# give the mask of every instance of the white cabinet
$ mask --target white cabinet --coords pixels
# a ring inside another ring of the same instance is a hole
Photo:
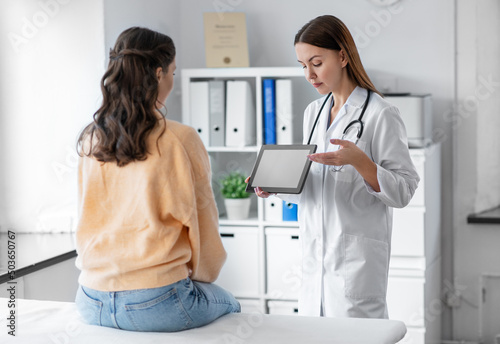
[[[299,228],[279,227],[269,227],[265,228],[266,248],[266,269],[267,285],[266,292],[268,297],[272,299],[287,299],[296,300],[299,290],[301,282],[301,267],[302,261],[300,252],[299,233]]]
[[[268,301],[268,314],[287,315],[297,315],[298,313],[298,302],[294,301],[280,301],[270,300],[272,301]]]
[[[424,298],[425,278],[421,277],[412,277],[390,276],[390,280],[388,288],[387,300],[390,310],[390,319],[397,319],[405,322],[406,326],[417,327],[421,327],[425,326],[422,314],[424,309]]]
[[[423,206],[414,207],[408,206],[407,208],[401,209],[394,209],[393,216],[392,251],[392,256],[417,257],[425,257],[425,233],[424,223],[426,214]]]
[[[215,283],[230,291],[237,297],[251,297],[259,294],[259,281],[261,280],[259,272],[260,268],[259,239],[258,227],[248,227],[222,226],[220,230],[222,241],[227,253],[228,258],[220,273],[219,277]]]
[[[417,168],[421,180],[413,198],[409,205],[402,209],[394,209],[391,261],[389,275],[387,299],[388,304],[389,318],[404,321],[408,329],[404,342],[413,344],[436,343],[440,341],[441,324],[440,309],[441,305],[440,284],[441,277],[440,230],[440,206],[441,202],[440,187],[440,164],[441,158],[440,145],[432,145],[426,148],[410,150],[412,159]]]

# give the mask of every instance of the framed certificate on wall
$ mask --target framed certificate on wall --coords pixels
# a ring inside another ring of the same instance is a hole
[[[205,47],[206,61],[206,66],[210,68],[215,67],[249,67],[249,60],[247,36],[245,13],[239,12],[205,12],[204,17]]]

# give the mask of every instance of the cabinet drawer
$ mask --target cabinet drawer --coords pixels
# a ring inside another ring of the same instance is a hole
[[[298,313],[298,302],[290,301],[268,301],[268,306],[269,314],[276,315],[297,315]]]
[[[259,292],[259,243],[258,228],[254,227],[221,227],[220,230],[221,239],[227,253],[227,259],[216,282],[215,283],[231,292],[236,296],[256,296]]]
[[[425,285],[424,278],[409,278],[389,276],[388,282],[387,301],[388,310],[390,319],[403,321],[407,326],[420,327],[424,327],[424,287]]]
[[[301,259],[299,237],[299,232],[298,228],[287,228],[289,227],[277,228],[269,227],[265,229],[266,237],[267,275],[267,293],[269,298],[288,298],[297,299],[300,287],[301,273]]]
[[[401,209],[394,209],[393,214],[392,247],[392,255],[399,256],[424,256],[425,252],[424,247],[424,232],[425,210],[423,207],[409,207]]]

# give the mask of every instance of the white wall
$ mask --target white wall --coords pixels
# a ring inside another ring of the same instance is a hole
[[[105,0],[104,5],[105,27],[105,50],[107,60],[110,48],[114,46],[116,39],[121,32],[130,27],[135,26],[139,26],[144,27],[164,33],[172,38],[176,47],[176,62],[178,71],[174,77],[174,88],[165,105],[168,111],[167,116],[173,120],[181,121],[181,104],[180,69],[184,68],[182,63],[183,59],[183,48],[186,43],[181,38],[181,32],[183,28],[180,19],[180,5],[181,1],[175,0],[149,0],[145,1],[129,0]]]
[[[500,242],[500,225],[467,224],[467,215],[500,205],[500,142],[498,132],[500,125],[500,117],[498,112],[500,108],[500,40],[498,34],[500,30],[500,3],[495,0],[484,0],[478,1],[458,0],[457,61],[457,102],[450,123],[456,133],[454,171],[455,175],[454,240],[454,287],[462,297],[460,305],[453,312],[454,331],[457,338],[477,340],[480,331],[479,322],[481,315],[480,307],[489,307],[495,294],[500,290],[500,278],[494,278],[497,288],[490,287],[485,290],[486,303],[482,301],[483,293],[479,286],[482,274],[500,274],[500,251],[498,247]],[[494,334],[500,334],[499,320],[500,316],[500,306],[497,302],[495,314],[484,318],[485,336],[485,343],[490,343]],[[489,324],[495,324],[495,328],[487,331]]]
[[[476,13],[477,23],[475,47],[476,57],[476,67],[477,79],[475,83],[476,88],[474,96],[477,100],[473,103],[477,105],[477,129],[476,134],[477,170],[478,174],[477,183],[477,194],[474,211],[482,211],[500,205],[500,151],[500,136],[498,132],[500,125],[500,117],[499,113],[500,105],[500,39],[498,35],[500,31],[500,2],[493,0],[483,0],[477,3]],[[464,101],[464,108],[473,104],[468,97]],[[467,24],[471,23],[469,14],[466,20]],[[492,154],[491,148],[498,153]],[[463,68],[469,68],[466,64]]]
[[[102,0],[86,1],[56,0],[1,0],[0,23],[1,70],[0,120],[1,153],[0,158],[1,173],[0,188],[0,226],[2,230],[12,229],[18,231],[69,230],[76,210],[76,169],[75,146],[77,135],[85,123],[89,122],[99,100],[99,80],[103,72],[103,19]]]

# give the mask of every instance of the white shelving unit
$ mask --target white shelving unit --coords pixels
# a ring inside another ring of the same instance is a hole
[[[426,148],[411,150],[411,155],[421,177],[420,185],[410,205],[403,209],[395,209],[391,261],[389,274],[388,303],[390,317],[404,321],[408,328],[407,342],[420,344],[440,338],[440,316],[432,313],[440,297],[440,155],[439,145]],[[220,221],[220,232],[229,257],[217,283],[229,290],[240,300],[244,311],[255,311],[279,314],[297,314],[297,300],[300,277],[300,246],[298,242],[299,232],[297,222],[266,221],[264,214],[264,200],[253,196],[250,218],[242,221],[231,221],[224,217],[222,200],[214,189],[219,209],[222,214]],[[301,67],[285,68],[182,69],[183,122],[192,125],[190,111],[189,83],[193,81],[212,80],[246,80],[250,82],[255,100],[256,145],[248,147],[207,147],[212,163],[213,175],[230,172],[234,167],[250,172],[263,141],[262,82],[263,78],[288,78],[292,80],[295,135],[294,141],[298,143],[302,141],[302,114],[306,106],[320,95],[305,81]]]

